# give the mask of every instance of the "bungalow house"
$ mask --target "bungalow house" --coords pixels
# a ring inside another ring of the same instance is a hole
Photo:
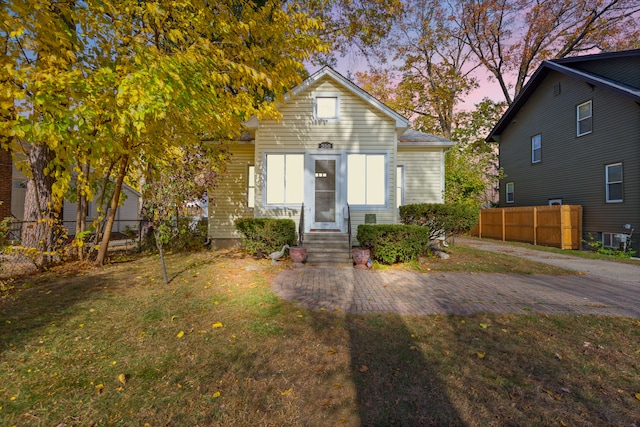
[[[234,220],[247,217],[264,218],[291,218],[303,231],[305,243],[320,235],[346,236],[350,224],[355,233],[358,225],[367,222],[390,224],[399,222],[398,207],[403,204],[427,202],[442,203],[444,186],[444,154],[454,143],[446,139],[408,129],[410,121],[388,107],[331,68],[325,66],[291,91],[279,107],[282,116],[280,120],[259,121],[253,117],[246,124],[248,131],[240,140],[229,145],[232,158],[228,171],[215,190],[210,193],[209,236],[214,245],[219,247],[235,244],[240,237],[234,226]]]
[[[555,204],[574,204],[583,206],[583,239],[589,239],[590,235],[602,242],[604,246],[618,248],[633,227],[640,232],[640,49],[544,61],[485,140],[498,142],[500,163],[505,175],[500,181],[500,207]],[[638,233],[632,236],[632,247],[639,249]]]

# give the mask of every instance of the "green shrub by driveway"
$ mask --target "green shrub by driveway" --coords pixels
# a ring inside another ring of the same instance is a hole
[[[243,235],[243,247],[250,253],[255,255],[260,253],[267,254],[281,249],[286,244],[291,246],[295,244],[296,240],[296,230],[295,221],[287,219],[247,218],[235,220],[235,226]]]
[[[398,224],[388,225],[367,225],[363,224],[358,226],[357,238],[361,246],[371,250],[371,255],[372,259],[388,264],[392,264],[398,262],[409,262],[417,259],[419,255],[426,253],[428,249],[429,237],[429,229],[425,227]]]

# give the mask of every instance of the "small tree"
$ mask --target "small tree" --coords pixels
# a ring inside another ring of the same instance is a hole
[[[156,164],[143,190],[143,194],[145,201],[145,209],[152,224],[153,235],[160,257],[164,284],[169,283],[164,256],[164,246],[179,233],[184,232],[180,227],[179,219],[181,207],[185,206],[187,202],[202,199],[209,189],[213,188],[220,173],[224,170],[224,166],[227,160],[227,152],[219,146],[202,143],[198,146],[184,147],[182,152],[178,153],[169,161]]]

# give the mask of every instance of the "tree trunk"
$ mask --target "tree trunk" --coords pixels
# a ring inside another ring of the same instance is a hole
[[[53,159],[54,154],[46,145],[33,143],[27,157],[32,176],[28,180],[25,198],[24,215],[25,224],[23,226],[21,243],[22,247],[35,249],[40,253],[31,258],[39,269],[43,267],[53,259],[44,253],[53,250],[53,223],[57,220],[52,191],[54,181],[53,177],[45,174],[44,170]]]
[[[105,226],[103,237],[102,237],[96,263],[100,265],[104,264],[110,238],[112,228],[114,223],[120,197],[122,185],[127,172],[129,156],[126,154],[121,157],[120,166],[115,187],[111,201],[107,222]]]

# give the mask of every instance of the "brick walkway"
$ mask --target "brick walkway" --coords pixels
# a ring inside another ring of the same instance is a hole
[[[504,313],[597,314],[603,315],[640,317],[640,287],[639,283],[617,282],[609,283],[598,277],[581,275],[571,276],[530,276],[507,274],[433,273],[425,274],[401,271],[356,270],[351,268],[313,267],[307,266],[301,269],[287,270],[277,276],[272,287],[276,293],[284,299],[297,301],[301,306],[312,309],[338,310],[349,313],[379,313],[390,312],[404,314],[469,314],[481,312]]]

